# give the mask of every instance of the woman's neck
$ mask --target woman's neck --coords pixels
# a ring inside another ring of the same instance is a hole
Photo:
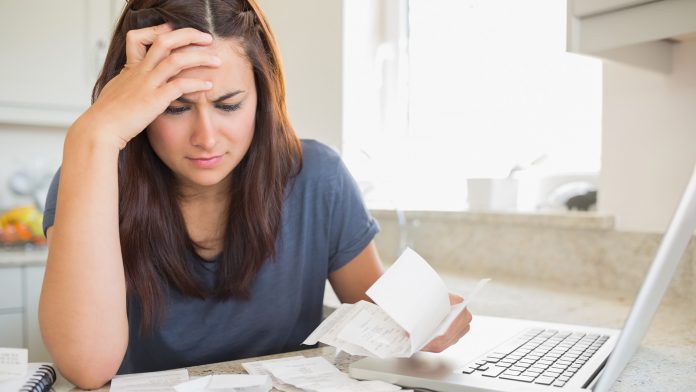
[[[222,191],[221,186],[216,189],[206,189],[202,190],[180,189],[180,199],[179,203],[189,236],[195,242],[197,254],[205,259],[212,259],[222,251],[224,235],[228,218],[230,191]]]

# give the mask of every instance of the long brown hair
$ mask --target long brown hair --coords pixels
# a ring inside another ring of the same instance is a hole
[[[230,199],[222,253],[218,263],[217,282],[212,292],[195,279],[186,257],[195,252],[196,245],[189,236],[179,204],[174,175],[154,152],[144,132],[132,139],[119,155],[119,199],[120,239],[128,292],[139,300],[142,313],[140,333],[150,333],[164,312],[165,292],[170,285],[187,295],[199,298],[211,297],[249,299],[251,283],[264,262],[275,257],[275,247],[281,221],[284,192],[289,180],[301,170],[302,160],[301,145],[289,121],[285,103],[285,89],[279,52],[273,35],[256,0],[130,0],[116,26],[103,69],[94,87],[92,101],[96,100],[106,83],[120,72],[126,61],[125,48],[126,33],[130,30],[168,23],[174,28],[192,27],[220,38],[236,38],[241,44],[252,67],[258,98],[253,139],[248,152],[231,174]]]

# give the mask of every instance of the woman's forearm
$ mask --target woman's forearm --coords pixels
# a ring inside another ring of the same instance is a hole
[[[49,232],[49,254],[40,301],[39,312],[41,331],[48,349],[64,377],[82,387],[97,387],[109,380],[116,372],[124,356],[128,340],[128,323],[126,311],[126,288],[119,236],[117,163],[119,148],[112,140],[100,139],[98,130],[91,129],[88,121],[78,120],[68,132],[65,142],[55,221]]]

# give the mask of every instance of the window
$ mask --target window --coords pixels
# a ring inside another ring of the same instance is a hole
[[[473,178],[517,178],[519,185],[517,205],[520,210],[535,210],[544,201],[540,189],[548,178],[596,177],[600,167],[602,74],[601,61],[565,52],[566,2],[557,0],[384,0],[345,2],[344,159],[361,186],[369,208],[432,210],[461,210],[467,208],[467,180]]]

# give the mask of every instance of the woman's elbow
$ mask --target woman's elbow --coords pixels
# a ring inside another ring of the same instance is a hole
[[[63,364],[57,363],[58,368],[63,377],[78,388],[88,390],[100,388],[111,380],[116,374],[120,365],[120,360],[116,360],[112,358],[105,358],[94,361],[82,361]]]
[[[68,345],[63,344],[57,345],[55,339],[45,339],[47,348],[62,376],[76,386],[82,389],[96,389],[110,381],[116,374],[121,365],[126,352],[127,342],[127,337],[123,343],[118,339],[110,340],[110,344],[106,344],[96,347],[92,344],[81,342],[74,342]]]

